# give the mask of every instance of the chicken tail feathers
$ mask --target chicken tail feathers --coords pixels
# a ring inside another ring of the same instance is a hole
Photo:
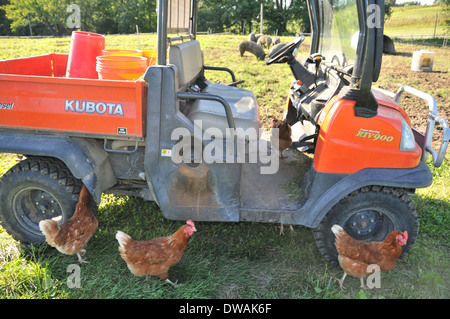
[[[335,236],[339,236],[339,234],[343,231],[344,231],[342,227],[336,224],[334,225],[333,225],[331,229],[332,231],[335,235]]]
[[[342,227],[336,224],[334,225],[333,225],[331,229],[334,234],[335,234],[335,245],[339,253],[340,249],[340,246],[343,244],[353,240],[345,231]]]
[[[347,257],[353,257],[358,254],[358,241],[353,238],[340,226],[335,224],[336,225],[333,225],[331,229],[332,231],[335,235],[335,245],[336,249],[339,254],[342,254]]]
[[[60,228],[57,222],[53,220],[49,219],[45,220],[43,220],[39,222],[39,227],[41,231],[45,237],[47,242],[50,246],[55,247],[57,243],[55,241],[59,232]]]
[[[116,238],[118,241],[120,246],[119,250],[120,249],[124,250],[125,248],[125,247],[130,240],[132,240],[132,238],[128,235],[125,233],[121,231],[118,231],[116,234]]]

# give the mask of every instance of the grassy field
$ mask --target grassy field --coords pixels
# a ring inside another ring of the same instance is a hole
[[[342,276],[342,269],[325,262],[315,246],[310,229],[295,225],[295,234],[285,227],[285,236],[280,236],[277,224],[196,222],[198,232],[193,236],[181,261],[169,271],[170,279],[185,284],[176,290],[157,278],[146,279],[132,276],[118,253],[115,232],[121,230],[140,240],[169,235],[178,229],[182,222],[165,220],[156,204],[132,197],[104,195],[98,213],[99,227],[90,243],[86,246],[89,264],[81,264],[81,287],[70,289],[67,284],[69,265],[76,263],[76,258],[60,254],[56,249],[43,246],[25,246],[15,241],[0,227],[0,298],[226,298],[281,298],[306,299],[329,298],[450,298],[450,292],[450,220],[450,165],[447,159],[439,169],[432,168],[434,183],[430,188],[418,190],[413,197],[420,219],[420,232],[414,248],[391,272],[382,274],[381,288],[360,292],[358,279],[347,277],[346,282],[347,291],[340,291],[335,279]],[[237,79],[245,79],[243,87],[254,91],[261,109],[261,120],[267,128],[273,116],[281,116],[285,98],[292,76],[287,65],[266,65],[248,53],[241,59],[237,47],[243,36],[200,36],[206,65],[230,67],[236,74]],[[435,73],[405,74],[410,66],[410,54],[422,46],[395,44],[399,55],[385,57],[378,86],[394,91],[402,84],[414,85],[438,97],[438,108],[449,108],[449,50],[437,48],[436,71],[444,84],[435,85],[430,79]],[[33,40],[23,39],[4,39],[0,45],[0,59],[36,55],[51,52],[68,52],[70,38]],[[138,48],[136,36],[107,36],[106,48]],[[17,161],[14,155],[0,154],[0,176]],[[231,82],[229,76],[216,72],[207,72],[207,77],[214,81]],[[155,36],[141,36],[141,47],[155,48]],[[301,54],[306,55],[308,51],[308,40],[301,47]],[[293,40],[287,37],[283,41]]]
[[[436,37],[449,37],[450,29],[446,22],[449,17],[449,12],[444,12],[441,6],[435,5],[433,6],[415,6],[393,7],[393,12],[390,18],[385,23],[385,34],[392,37],[395,36],[432,36],[434,33],[434,28],[436,19],[436,15],[438,15],[438,19],[436,29]]]

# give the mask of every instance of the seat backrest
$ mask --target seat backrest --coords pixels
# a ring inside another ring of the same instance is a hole
[[[180,87],[184,86],[188,84],[194,79],[196,78],[201,71],[203,67],[203,62],[201,50],[199,41],[195,40],[184,42],[179,44],[171,45],[169,48],[169,63],[176,66],[178,70],[178,78]]]

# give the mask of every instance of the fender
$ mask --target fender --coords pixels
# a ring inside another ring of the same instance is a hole
[[[424,188],[432,185],[432,173],[426,164],[420,162],[418,166],[413,168],[399,169],[377,168],[366,168],[352,174],[344,174],[322,173],[316,171],[312,168],[305,176],[302,183],[302,188],[305,189],[305,195],[308,199],[299,211],[293,212],[285,212],[281,214],[281,222],[284,224],[300,224],[312,228],[316,228],[331,208],[342,199],[357,189],[367,186],[375,185],[409,189]]]
[[[41,156],[57,158],[63,162],[77,179],[81,179],[90,192],[97,204],[100,204],[102,192],[116,184],[117,180],[113,171],[107,152],[94,139],[49,135],[4,132],[0,132],[0,152],[23,154],[27,156]]]

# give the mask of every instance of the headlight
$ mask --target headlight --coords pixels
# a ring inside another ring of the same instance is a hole
[[[410,127],[403,118],[401,118],[402,122],[402,132],[400,144],[400,148],[398,148],[402,151],[411,151],[415,150],[416,145],[415,144],[415,140],[414,135],[411,128]]]

